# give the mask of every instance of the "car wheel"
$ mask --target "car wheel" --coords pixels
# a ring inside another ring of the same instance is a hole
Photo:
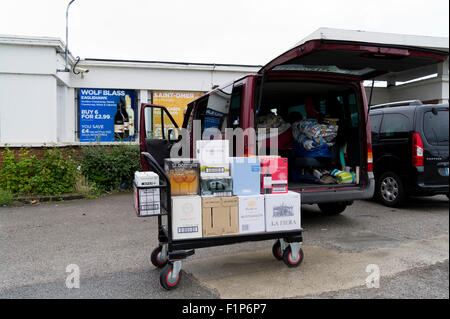
[[[397,174],[393,172],[386,172],[382,174],[378,180],[376,194],[377,192],[377,199],[386,206],[391,207],[398,207],[402,205],[406,196],[401,178]]]
[[[329,215],[337,215],[341,213],[346,209],[347,205],[346,203],[340,202],[334,202],[332,203],[324,203],[318,204],[319,209],[323,212],[322,213]]]

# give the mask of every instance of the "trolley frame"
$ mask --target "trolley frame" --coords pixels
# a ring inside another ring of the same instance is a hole
[[[158,216],[158,239],[162,258],[167,260],[159,265],[173,267],[170,271],[163,272],[160,279],[163,287],[167,289],[173,289],[178,285],[179,277],[175,282],[174,286],[164,284],[162,280],[169,280],[171,276],[179,276],[181,268],[181,260],[195,253],[195,249],[202,248],[235,244],[240,243],[254,241],[261,241],[273,239],[277,239],[281,244],[281,248],[284,249],[289,246],[301,251],[301,258],[303,258],[303,253],[299,245],[303,242],[302,229],[277,232],[263,232],[257,233],[216,236],[188,239],[180,239],[174,240],[172,236],[172,218],[171,189],[170,180],[166,173],[152,156],[146,151],[141,153],[149,165],[160,177],[160,185],[144,187],[142,188],[160,188],[161,215],[149,215],[141,217]],[[162,217],[167,214],[167,227],[164,227]],[[292,253],[297,256],[298,251]]]

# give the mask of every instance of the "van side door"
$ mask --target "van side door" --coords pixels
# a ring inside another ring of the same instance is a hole
[[[163,167],[164,159],[170,157],[170,152],[171,148],[178,140],[180,133],[176,122],[164,106],[142,103],[141,105],[140,122],[140,151],[150,153],[156,160],[161,167]],[[141,155],[141,164],[144,170],[149,170],[150,168],[143,157]]]

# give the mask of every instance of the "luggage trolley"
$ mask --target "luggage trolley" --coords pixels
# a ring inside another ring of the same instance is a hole
[[[170,290],[176,288],[180,284],[181,276],[182,260],[195,253],[195,249],[200,248],[233,244],[251,241],[260,241],[273,239],[277,239],[272,248],[272,253],[277,260],[283,260],[288,267],[296,267],[300,265],[303,260],[304,255],[301,248],[302,240],[302,229],[288,231],[246,234],[229,235],[201,238],[189,239],[180,239],[174,240],[172,237],[172,217],[171,194],[170,181],[166,173],[151,155],[146,152],[141,152],[146,161],[160,177],[160,186],[147,186],[139,188],[160,188],[160,214],[157,215],[158,219],[158,237],[159,245],[155,248],[151,254],[151,261],[154,266],[162,269],[160,276],[160,282],[163,288]],[[167,225],[163,224],[163,216],[167,215]]]

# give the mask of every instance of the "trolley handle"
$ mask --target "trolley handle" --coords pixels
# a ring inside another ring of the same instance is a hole
[[[157,162],[152,155],[151,155],[147,152],[141,152],[142,156],[144,156],[144,157],[146,161],[150,166],[156,170],[156,173],[158,173],[158,175],[162,176],[169,188],[170,190],[170,182],[169,178],[165,172]]]

